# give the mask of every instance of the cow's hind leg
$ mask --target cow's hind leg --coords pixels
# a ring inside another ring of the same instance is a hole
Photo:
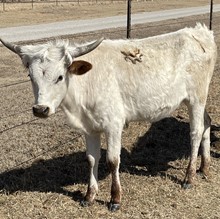
[[[100,156],[100,134],[96,134],[98,135],[88,136],[86,136],[86,140],[87,152],[86,152],[90,170],[90,177],[87,192],[85,196],[83,201],[81,201],[81,205],[83,206],[87,206],[93,203],[95,196],[98,192],[98,167]]]
[[[199,104],[189,105],[188,106],[190,118],[190,128],[191,148],[191,152],[190,161],[187,169],[186,176],[184,181],[183,188],[191,188],[193,184],[196,173],[197,164],[197,160],[200,144],[203,137],[204,129],[204,115],[205,109],[204,105],[197,103]]]
[[[210,134],[211,124],[211,120],[207,112],[205,110],[204,115],[204,132],[202,137],[201,146],[201,162],[200,171],[203,175],[205,178],[209,176],[210,158]]]
[[[106,158],[109,169],[112,177],[111,192],[111,198],[109,206],[109,210],[111,211],[115,211],[119,209],[120,208],[121,198],[121,188],[119,174],[120,157],[121,147],[121,138],[122,128],[119,130],[114,132],[110,132],[106,133],[108,147],[107,150],[107,156]]]

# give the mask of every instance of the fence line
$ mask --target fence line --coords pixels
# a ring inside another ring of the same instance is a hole
[[[30,124],[32,122],[39,120],[39,118],[35,118],[35,119],[30,120],[27,122],[22,122],[22,123],[8,128],[0,131],[0,135],[1,134],[10,130],[20,127],[24,125]]]
[[[9,4],[30,4],[32,9],[34,9],[34,5],[37,4],[53,4],[57,6],[63,3],[67,3],[78,4],[96,4],[101,3],[108,4],[118,2],[124,2],[124,3],[128,0],[46,0],[42,1],[36,0],[26,0],[28,1],[23,0],[19,0],[15,1],[11,0],[0,0],[0,2],[2,5],[3,11],[6,11],[6,5]],[[149,0],[138,0],[141,1],[151,1]]]
[[[4,133],[5,132],[9,131],[13,129],[15,129],[24,125],[27,125],[38,120],[40,120],[40,118],[35,117],[35,118],[30,120],[26,122],[23,122],[17,125],[15,125],[11,127],[1,130],[0,129],[0,134]],[[17,116],[15,115],[20,114],[18,113],[14,113],[16,114],[12,114],[2,118],[0,120],[6,119],[10,117]],[[32,111],[31,107],[30,109],[25,110],[19,113],[21,114],[22,113],[29,112],[27,111]],[[60,113],[62,110],[60,109],[56,111],[56,114]],[[51,117],[55,116],[55,114],[54,114],[49,117]]]
[[[47,150],[45,150],[42,152],[33,156],[32,157],[17,164],[16,165],[9,168],[8,168],[2,172],[0,172],[0,174],[3,173],[9,172],[10,171],[24,164],[26,164],[31,161],[35,160],[36,158],[40,158],[39,157],[49,153],[50,152],[57,150],[59,147],[72,142],[73,141],[80,138],[81,136],[80,134],[76,134],[78,135],[72,138],[70,138],[63,142],[57,144]]]
[[[14,116],[20,115],[24,113],[26,113],[32,110],[30,109],[32,108],[29,108],[22,111],[18,112],[17,112],[13,114],[11,114],[7,116],[1,117],[0,121],[1,120],[4,120]]]
[[[4,86],[4,83],[1,87],[0,85],[0,89],[3,88],[10,87],[11,86],[18,85],[29,82],[31,80],[24,80],[26,81],[21,81],[9,84],[5,84]]]

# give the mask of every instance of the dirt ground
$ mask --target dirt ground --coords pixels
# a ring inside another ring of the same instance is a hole
[[[215,72],[211,83],[209,97],[207,103],[207,110],[212,119],[211,146],[211,178],[205,179],[198,175],[195,186],[189,190],[182,189],[181,185],[188,162],[190,148],[188,116],[185,106],[181,106],[171,117],[153,124],[142,122],[132,123],[123,131],[120,175],[123,192],[122,207],[118,212],[112,213],[107,210],[107,206],[110,196],[110,178],[105,162],[106,146],[103,138],[102,155],[99,167],[99,187],[100,191],[93,206],[82,208],[79,203],[87,188],[88,168],[85,158],[85,149],[83,137],[72,130],[67,124],[61,110],[46,120],[38,119],[33,116],[31,110],[33,99],[31,87],[26,71],[22,66],[18,57],[0,46],[0,144],[1,148],[0,159],[0,219],[69,219],[104,218],[137,219],[144,218],[155,219],[159,218],[180,219],[187,219],[191,218],[200,219],[216,219],[220,218],[220,119],[220,68],[218,59]],[[202,15],[187,18],[132,26],[132,38],[141,38],[172,31],[188,26],[194,26],[196,22],[203,22],[208,24],[208,15]],[[126,29],[121,28],[69,36],[69,39],[79,42],[97,38],[104,35],[108,38],[124,38],[126,34]],[[22,13],[29,13],[28,9],[16,12],[12,20],[11,10],[0,14],[1,18],[8,16],[12,26],[23,24]],[[213,20],[213,27],[218,48],[220,44],[220,13],[216,13]],[[174,1],[153,1],[160,7],[171,7]],[[36,19],[34,15],[30,23],[40,22],[42,18]],[[85,9],[91,12],[95,6],[87,5]],[[44,19],[45,23],[52,21],[52,14],[50,19]],[[154,8],[147,5],[148,10],[157,10]],[[145,2],[145,4],[153,4],[153,2]],[[111,7],[116,8],[116,3]]]

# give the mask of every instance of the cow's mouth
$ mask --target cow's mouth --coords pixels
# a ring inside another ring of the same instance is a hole
[[[34,106],[33,107],[33,112],[34,116],[41,118],[47,118],[49,115],[49,111],[50,111],[49,107],[42,105],[36,105]]]

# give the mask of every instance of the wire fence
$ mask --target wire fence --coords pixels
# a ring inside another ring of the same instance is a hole
[[[106,3],[121,2],[125,2],[128,0],[0,0],[0,3],[4,4],[21,3],[32,3],[32,2],[37,4],[46,3],[59,3],[57,4],[62,3],[100,3],[98,2],[102,3]],[[143,1],[145,0],[140,0]],[[151,0],[146,0],[149,1]]]
[[[184,25],[184,26],[188,23],[196,23],[198,20],[195,18],[191,17],[183,20],[176,20],[164,22],[148,24],[146,25],[141,25],[141,30],[143,32],[149,32],[150,29],[152,33],[153,31],[158,32],[158,30],[163,29],[169,29],[168,27],[172,26],[173,28],[177,27],[178,28]],[[33,158],[21,161],[20,163],[13,167],[10,167],[8,170],[22,165],[35,159],[43,154],[48,153],[54,151],[62,145],[66,144],[71,141],[75,140],[82,136],[78,136],[73,138],[72,139],[68,138],[64,141],[62,143],[58,143],[41,153],[37,154],[34,155]],[[220,31],[218,28],[220,24],[220,14],[218,13],[214,13],[213,17],[213,21],[212,23],[216,39],[219,40],[220,38]],[[37,118],[33,118],[28,121],[24,122],[23,122],[2,130],[0,130],[0,135],[13,129],[15,130],[20,127],[31,124],[32,123],[39,119]],[[29,81],[30,80],[26,80],[22,81],[16,82],[9,84],[4,84],[0,86],[0,93],[2,89],[6,89],[14,87],[20,85],[25,86]],[[121,32],[120,31],[124,33],[126,30],[122,28],[118,29],[114,29],[102,31],[101,32],[102,35],[107,36],[113,34],[118,34]],[[92,35],[97,34],[93,32],[89,33],[79,34],[73,37],[76,39],[82,37],[88,37],[88,38]],[[140,26],[138,25],[136,25],[130,28],[132,33],[138,33],[140,30]],[[205,18],[202,18],[198,21],[204,23],[209,24],[210,20],[210,18],[208,14]],[[2,119],[6,120],[10,117],[17,116],[18,113],[13,113],[7,116],[0,118],[0,122]],[[31,108],[29,109],[25,109],[19,113],[23,113],[30,112]],[[217,72],[220,68],[220,64],[217,64],[216,69]],[[101,33],[96,33],[99,34]]]
[[[35,6],[38,5],[43,4],[54,5],[58,6],[66,3],[67,4],[74,4],[72,5],[79,4],[100,4],[98,3],[107,4],[116,3],[120,2],[124,2],[124,3],[128,0],[0,0],[0,4],[2,4],[2,7],[3,11],[6,11],[7,5],[18,4],[22,5],[27,4],[25,5],[30,5],[30,6],[33,10]],[[137,0],[140,1],[152,1],[150,0]]]

